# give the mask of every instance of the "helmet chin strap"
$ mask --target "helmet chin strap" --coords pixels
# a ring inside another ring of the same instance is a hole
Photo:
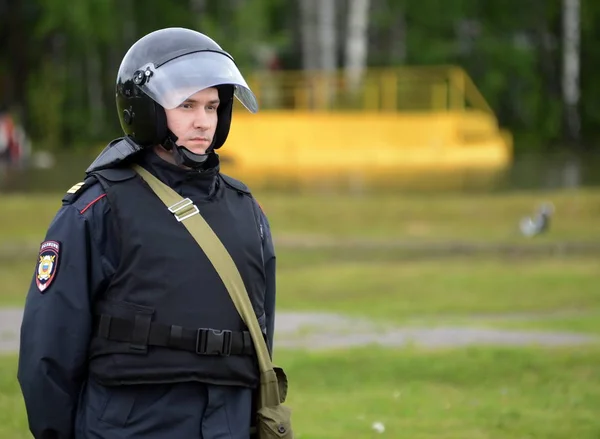
[[[204,164],[213,150],[212,143],[204,154],[198,154],[191,151],[185,147],[176,143],[178,139],[170,130],[166,139],[162,144],[167,150],[172,152],[176,163],[179,166],[185,166],[194,169],[200,169]]]

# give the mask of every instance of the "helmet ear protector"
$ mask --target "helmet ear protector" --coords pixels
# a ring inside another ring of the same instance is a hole
[[[117,104],[121,125],[125,134],[136,143],[143,147],[152,146],[159,144],[167,137],[168,132],[166,115],[164,108],[147,96],[131,81],[126,81],[123,85],[125,98],[119,93],[117,93]]]

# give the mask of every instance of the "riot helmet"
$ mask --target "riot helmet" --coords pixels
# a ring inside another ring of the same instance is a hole
[[[167,28],[150,33],[139,40],[128,50],[121,63],[116,80],[116,103],[121,126],[128,140],[141,148],[160,145],[173,152],[177,162],[193,168],[201,166],[210,152],[221,147],[227,138],[230,128],[234,97],[238,99],[246,109],[253,113],[258,111],[257,100],[236,65],[232,56],[226,52],[211,38],[199,32],[183,28]],[[205,154],[197,154],[177,144],[177,137],[168,129],[165,109],[175,108],[195,93],[209,87],[218,88],[220,103],[217,110],[218,121],[213,140]]]

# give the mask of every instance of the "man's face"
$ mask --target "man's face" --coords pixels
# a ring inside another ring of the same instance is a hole
[[[218,89],[214,88],[208,88],[200,91],[191,96],[176,108],[165,110],[166,114],[168,127],[178,139],[177,144],[185,147],[194,153],[203,154],[211,144],[216,130],[218,119],[217,110],[219,103]]]

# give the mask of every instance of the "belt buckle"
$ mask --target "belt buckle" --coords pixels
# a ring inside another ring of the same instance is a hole
[[[232,331],[228,330],[219,330],[207,328],[200,328],[197,330],[196,345],[196,353],[199,355],[207,355],[230,356],[232,347]]]

